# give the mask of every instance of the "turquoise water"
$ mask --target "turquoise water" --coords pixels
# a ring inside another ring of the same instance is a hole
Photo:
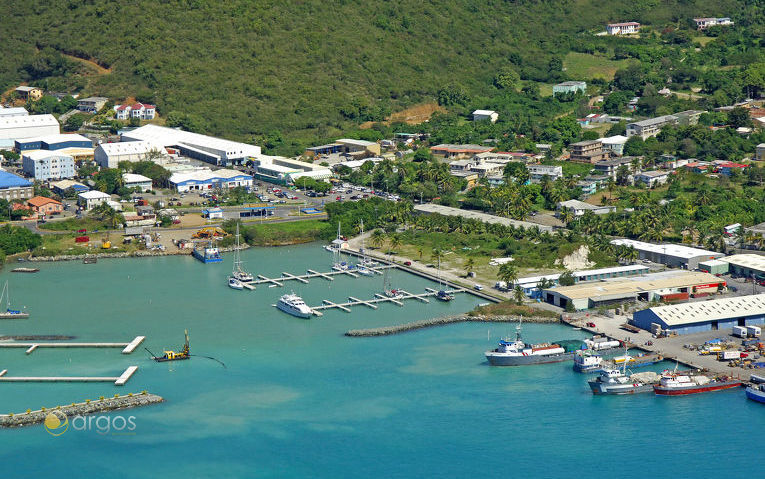
[[[27,306],[33,317],[26,321],[0,322],[0,334],[73,334],[83,341],[128,341],[138,335],[148,336],[144,346],[156,353],[182,345],[184,328],[190,329],[192,353],[217,357],[228,367],[200,357],[177,363],[154,363],[141,347],[133,355],[122,355],[118,350],[38,350],[27,356],[22,349],[0,349],[0,367],[10,375],[73,375],[118,376],[128,365],[139,365],[138,373],[123,388],[105,384],[0,384],[0,412],[15,412],[147,389],[166,398],[166,404],[110,414],[136,417],[132,434],[73,430],[52,438],[42,426],[0,431],[3,477],[29,477],[30,473],[52,477],[156,477],[162,475],[194,477],[448,477],[499,476],[556,477],[585,474],[589,477],[707,476],[712,469],[732,475],[749,471],[765,421],[764,406],[745,399],[743,389],[685,398],[629,397],[592,397],[584,375],[572,372],[570,363],[518,368],[489,368],[481,355],[513,326],[498,324],[458,324],[381,338],[346,338],[341,334],[348,329],[381,326],[469,310],[481,300],[461,294],[451,303],[381,305],[378,311],[355,307],[352,314],[328,310],[323,318],[306,321],[289,316],[271,307],[285,290],[293,289],[314,306],[326,298],[339,303],[349,295],[365,298],[382,289],[382,278],[319,280],[278,288],[258,287],[257,291],[233,291],[225,285],[230,255],[223,264],[205,265],[186,257],[99,261],[95,266],[72,262],[40,265],[41,272],[33,275],[2,273],[2,280],[10,279],[14,307]],[[308,268],[326,272],[332,257],[317,245],[249,250],[242,254],[248,269],[273,278],[283,271],[297,274]],[[584,336],[562,325],[524,325],[524,338],[532,342]],[[393,272],[393,285],[418,293],[434,283],[400,272]]]

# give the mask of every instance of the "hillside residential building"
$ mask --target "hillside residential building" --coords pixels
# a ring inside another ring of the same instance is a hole
[[[638,32],[640,28],[640,23],[634,22],[624,22],[622,23],[615,23],[607,25],[606,30],[609,35],[619,35],[639,33]]]
[[[610,151],[613,154],[621,156],[624,150],[624,146],[629,138],[622,135],[616,135],[609,137],[601,138],[600,140],[602,144],[604,150]]]
[[[668,180],[669,176],[669,172],[665,170],[653,170],[651,171],[646,171],[635,174],[633,177],[635,183],[640,183],[644,184],[647,188],[651,188],[656,186],[665,184]]]
[[[1,170],[0,171],[0,199],[4,199],[8,201],[30,198],[34,196],[34,188],[32,183],[17,175]]]
[[[761,143],[763,144],[758,144],[756,147],[755,155],[754,159],[758,161],[765,161],[765,143]]]
[[[590,211],[596,214],[607,214],[616,210],[615,206],[599,206],[577,200],[573,199],[570,200],[559,202],[556,207],[558,213],[564,209],[568,209],[572,211],[575,217],[579,217],[585,214],[585,212]]]
[[[36,101],[42,98],[43,94],[42,89],[36,87],[26,86],[18,86],[14,91],[18,94],[19,98],[26,100]]]
[[[87,97],[89,98],[80,99],[78,100],[77,109],[84,112],[93,113],[97,113],[100,109],[104,107],[108,100],[108,98],[102,97]]]
[[[492,151],[494,147],[469,144],[464,145],[444,144],[440,144],[435,146],[430,147],[430,150],[433,155],[456,159],[463,158],[468,158],[480,153],[484,153]]]
[[[141,191],[146,192],[152,190],[152,179],[139,174],[125,173],[122,176],[124,187],[131,189],[137,188]]]
[[[89,210],[97,206],[111,201],[111,197],[109,194],[99,191],[89,191],[78,194],[78,198],[77,200],[78,204],[86,210]]]
[[[650,137],[656,136],[664,126],[677,123],[678,119],[676,116],[670,115],[666,115],[626,124],[626,137],[639,136],[644,140]]]
[[[114,109],[115,113],[115,118],[121,120],[127,120],[134,118],[144,120],[150,120],[155,118],[156,112],[156,106],[148,104],[136,103],[132,105],[115,105]]]
[[[214,171],[207,169],[173,174],[169,180],[173,188],[180,192],[212,190],[213,189],[226,189],[238,187],[250,187],[253,183],[253,177],[236,170],[224,169]]]
[[[60,132],[60,127],[58,121],[53,115],[47,114],[41,115],[16,116],[6,117],[0,117],[0,139],[5,139],[16,140],[51,135],[58,135]]]
[[[729,17],[715,18],[706,17],[704,18],[694,18],[696,25],[698,30],[703,30],[710,27],[715,26],[727,26],[734,25],[734,23]]]
[[[71,178],[76,176],[75,164],[74,159],[70,156],[53,151],[38,150],[24,152],[22,156],[22,170],[28,175],[40,181],[57,180]]]
[[[566,81],[561,83],[560,83],[553,86],[553,95],[567,93],[575,93],[577,92],[586,93],[586,89],[587,85],[585,81]]]
[[[554,181],[563,176],[562,166],[544,165],[528,165],[527,167],[529,174],[529,179],[531,183],[540,183],[545,176],[549,177],[550,180]]]
[[[620,166],[625,165],[631,172],[632,168],[631,164],[635,157],[620,157],[602,161],[595,164],[594,168],[597,174],[608,176],[616,180],[617,172]]]
[[[63,206],[61,202],[51,198],[40,196],[35,196],[27,201],[27,206],[39,216],[44,215],[49,216],[53,214],[60,214],[63,210]]]
[[[476,110],[472,113],[473,117],[473,121],[483,121],[488,120],[494,123],[498,120],[498,113],[494,111],[490,110]]]
[[[587,163],[593,164],[603,160],[608,159],[610,155],[608,151],[603,151],[603,146],[600,140],[590,140],[569,144],[570,155],[570,161],[574,162]]]

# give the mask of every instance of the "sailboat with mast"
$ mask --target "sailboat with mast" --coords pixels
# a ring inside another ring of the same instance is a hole
[[[11,309],[10,302],[10,297],[9,292],[8,281],[6,281],[3,288],[2,292],[0,295],[0,304],[2,304],[4,298],[6,301],[6,310],[0,313],[0,319],[27,319],[30,314],[25,311]]]
[[[338,222],[338,228],[337,239],[333,241],[333,244],[336,244],[337,248],[333,248],[333,259],[332,270],[339,271],[348,271],[354,269],[353,265],[347,262],[342,260],[340,255],[341,243],[345,241],[343,241],[340,234],[341,226],[340,222]]]
[[[398,289],[392,288],[390,279],[389,274],[390,268],[385,268],[383,272],[383,292],[386,297],[391,298],[400,298],[404,296],[404,293]]]
[[[375,273],[370,268],[379,264],[367,258],[366,253],[364,242],[364,233],[363,218],[360,222],[360,231],[361,243],[360,252],[362,255],[361,261],[357,264],[356,268],[356,272],[362,275],[367,276],[374,276]]]
[[[449,292],[445,290],[443,282],[440,273],[440,257],[438,261],[438,266],[437,273],[439,281],[439,289],[435,297],[439,300],[446,302],[454,300],[454,295]]]
[[[254,289],[254,285],[250,285],[254,280],[253,275],[242,268],[239,228],[239,224],[237,222],[236,231],[236,244],[232,272],[228,279],[228,283],[229,287],[239,290],[243,289],[245,283],[252,289]]]

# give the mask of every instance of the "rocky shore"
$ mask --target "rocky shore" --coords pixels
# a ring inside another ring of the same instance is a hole
[[[463,314],[461,315],[448,316],[418,321],[397,325],[374,328],[347,331],[344,335],[352,337],[361,337],[382,336],[396,334],[426,328],[462,322],[518,322],[518,316],[492,315],[478,315],[472,316]],[[529,317],[523,316],[524,322],[543,323],[559,323],[560,319],[547,317]]]
[[[120,258],[143,257],[168,256],[175,255],[191,255],[193,249],[186,248],[184,249],[178,249],[171,251],[145,251],[141,250],[130,252],[122,252],[116,253],[102,252],[91,254],[66,255],[46,256],[30,256],[26,261],[33,262],[47,262],[84,260],[86,258],[96,258],[100,259],[107,258]],[[219,248],[221,253],[233,251],[236,247],[232,246],[230,247]],[[240,249],[247,249],[251,247],[246,244],[241,244]]]
[[[165,400],[161,397],[144,391],[140,393],[108,398],[100,398],[96,400],[86,400],[85,402],[51,408],[44,408],[34,411],[29,410],[18,414],[6,414],[0,415],[0,427],[22,427],[41,423],[45,421],[46,417],[54,411],[64,414],[69,418],[77,416],[127,409],[160,403]]]

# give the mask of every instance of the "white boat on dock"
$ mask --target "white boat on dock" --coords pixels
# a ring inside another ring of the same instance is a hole
[[[230,287],[240,290],[244,289],[244,285],[248,285],[248,289],[254,290],[255,286],[251,284],[255,279],[253,275],[242,268],[241,253],[239,238],[240,238],[239,229],[239,225],[237,222],[236,231],[236,244],[232,271],[228,283]]]
[[[5,311],[0,312],[0,319],[25,319],[29,318],[29,313],[27,313],[25,307],[23,311],[21,310],[16,310],[11,308],[10,301],[10,296],[9,292],[8,281],[6,281],[3,288],[2,292],[0,295],[0,304],[2,304],[4,298],[6,301],[6,307]]]
[[[282,295],[276,305],[276,307],[284,312],[297,317],[304,318],[310,318],[314,313],[312,309],[304,302],[302,298],[294,293]]]

